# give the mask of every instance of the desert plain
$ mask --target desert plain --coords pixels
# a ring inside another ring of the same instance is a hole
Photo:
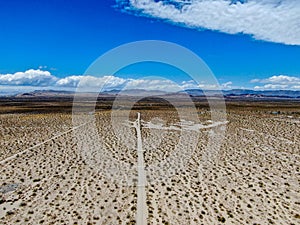
[[[189,108],[184,109],[186,117],[182,120],[175,109],[169,106],[141,103],[130,109],[121,109],[114,113],[115,119],[112,124],[112,109],[99,106],[92,115],[95,120],[73,127],[71,102],[40,102],[16,105],[2,104],[0,112],[0,224],[180,224],[280,224],[284,225],[300,224],[300,102],[284,101],[243,101],[235,100],[226,102],[226,121],[212,121],[210,111],[205,103],[195,103],[199,122],[189,121]],[[218,150],[208,157],[206,147],[209,142],[209,137],[216,137],[211,140],[220,143]],[[218,138],[218,133],[224,134],[221,142]],[[139,150],[139,139],[141,146]]]

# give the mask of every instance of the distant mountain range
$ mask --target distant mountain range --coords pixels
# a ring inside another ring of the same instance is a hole
[[[143,95],[152,96],[175,95],[179,95],[187,94],[192,97],[212,97],[220,95],[220,92],[213,90],[206,90],[204,91],[200,89],[188,89],[184,91],[178,92],[168,92],[151,90],[151,91],[146,90],[142,89],[132,89],[128,90],[115,90],[105,91],[98,94],[101,96],[114,96],[118,95],[127,96],[145,96]],[[223,95],[226,99],[230,99],[245,98],[249,99],[270,98],[300,99],[300,91],[284,90],[269,90],[261,91],[245,89],[234,89],[230,90],[222,90]],[[50,98],[69,97],[73,97],[75,93],[74,91],[47,90],[36,90],[36,91],[25,93],[11,95],[10,97],[17,98]],[[81,93],[81,95],[87,96],[93,93]]]
[[[231,98],[239,97],[252,98],[261,98],[265,97],[282,98],[300,98],[300,91],[284,90],[266,90],[262,91],[245,89],[234,89],[230,90],[223,90],[222,92],[224,97]],[[185,90],[185,92],[194,97],[201,96],[206,96],[206,95],[210,96],[214,96],[219,94],[219,92],[212,90],[208,90],[204,92],[203,90],[199,89],[187,89],[189,90]]]

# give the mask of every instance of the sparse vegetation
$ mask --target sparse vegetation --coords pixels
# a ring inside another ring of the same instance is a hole
[[[259,220],[263,224],[277,224],[279,219],[289,218],[289,222],[298,223],[300,216],[296,209],[300,206],[294,196],[299,194],[293,174],[299,173],[299,159],[297,155],[300,145],[298,139],[299,134],[297,114],[288,114],[299,111],[299,106],[285,104],[278,110],[278,104],[244,103],[229,102],[228,107],[228,118],[227,135],[216,157],[217,162],[207,167],[203,173],[198,172],[210,129],[201,130],[197,146],[183,170],[176,170],[168,179],[156,180],[146,187],[147,192],[148,222],[159,224],[186,224],[188,220],[197,224],[222,223],[235,224],[246,223],[253,224]],[[127,186],[127,180],[116,184],[94,169],[100,165],[91,166],[84,158],[71,133],[66,133],[14,158],[1,167],[0,200],[4,223],[10,224],[17,221],[21,224],[45,223],[45,221],[70,224],[88,218],[89,223],[103,222],[109,224],[117,224],[123,221],[128,224],[135,223],[137,207],[137,192],[135,186]],[[72,120],[69,103],[52,103],[66,108],[57,112],[54,106],[47,114],[45,108],[38,112],[38,107],[18,109],[14,108],[15,112],[28,110],[26,114],[18,113],[13,116],[5,112],[12,112],[12,106],[1,108],[1,160],[49,138],[58,133],[69,130],[72,126]],[[174,152],[179,142],[180,132],[157,129],[150,129],[144,124],[148,121],[162,123],[154,117],[162,118],[165,127],[179,123],[178,114],[174,109],[159,102],[146,111],[146,104],[139,103],[133,107],[142,112],[143,125],[142,132],[145,162],[146,166],[168,159]],[[95,117],[97,128],[104,138],[104,144],[108,149],[107,153],[111,153],[114,160],[119,161],[135,169],[137,156],[134,130],[122,124],[117,125],[121,137],[116,137],[110,123],[110,110],[100,110]],[[209,124],[210,115],[206,103],[197,102],[201,123]],[[18,189],[4,193],[1,187],[18,182]],[[134,184],[139,182],[133,171],[129,180]],[[129,120],[133,121],[137,111],[132,109]],[[91,132],[88,126],[79,131],[83,134]],[[147,179],[149,180],[156,176],[153,171],[149,171]],[[270,115],[270,111],[281,111],[279,115]],[[119,140],[128,136],[126,145]],[[105,166],[111,161],[102,160]],[[293,115],[293,118],[286,118],[286,115]],[[121,172],[127,172],[123,166]],[[24,214],[17,212],[24,209]],[[193,141],[190,135],[189,143]],[[240,104],[246,104],[242,108]]]

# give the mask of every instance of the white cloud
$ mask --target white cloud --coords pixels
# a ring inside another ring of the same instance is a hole
[[[231,89],[233,83],[230,81],[223,83],[219,85],[215,84],[210,84],[203,82],[199,83],[201,84],[196,84],[196,82],[192,80],[188,81],[183,81],[180,86],[183,90],[186,89],[196,89],[198,88],[208,90],[225,89]]]
[[[240,88],[232,85],[234,84],[230,81],[226,82],[219,85],[202,82],[198,84],[194,80],[183,81],[179,83],[176,83],[171,80],[155,78],[143,79],[139,79],[123,78],[109,75],[100,77],[79,75],[73,75],[63,78],[59,78],[53,75],[48,71],[30,69],[24,72],[17,72],[13,74],[0,74],[0,86],[2,86],[0,92],[5,87],[10,87],[10,90],[16,90],[17,85],[19,90],[21,86],[26,86],[31,88],[29,89],[44,89],[48,87],[54,89],[75,90],[79,83],[84,87],[84,91],[99,91],[115,89],[143,89],[148,90],[171,91],[180,91],[188,89],[196,89],[198,88],[206,90],[227,89]],[[254,89],[281,89],[300,90],[300,77],[284,75],[277,75],[262,79],[254,79],[249,82],[255,84]],[[98,88],[104,88],[101,90]]]
[[[251,80],[251,83],[264,83],[281,84],[295,84],[300,82],[300,77],[297,77],[285,75],[281,75],[275,76],[277,75],[264,79],[255,79]]]
[[[267,85],[259,86],[255,86],[254,89],[287,89],[288,87],[288,85],[282,85],[276,84],[278,85],[274,84],[265,84]]]
[[[213,90],[218,88],[217,85],[213,84],[200,84],[199,83],[198,88],[206,90]]]
[[[264,85],[258,85],[253,88],[256,89],[300,89],[300,77],[289,76],[285,75],[279,75],[277,76],[272,76],[268,78],[264,79],[254,79],[249,82],[254,83],[259,83]]]
[[[121,89],[125,88],[130,89],[160,90],[161,91],[180,91],[188,89],[196,89],[198,88],[206,90],[241,88],[233,85],[231,81],[226,82],[219,85],[202,82],[198,84],[194,80],[183,81],[179,83],[176,83],[170,80],[154,78],[150,79],[140,79],[122,78],[114,76],[107,76],[99,77],[79,75],[74,75],[63,78],[59,78],[46,71],[30,69],[24,72],[19,72],[12,74],[0,74],[0,95],[5,89],[12,93],[15,90],[20,89],[25,87],[29,90],[44,89],[48,87],[52,89],[75,90],[80,81],[81,86],[85,88],[84,91],[102,91],[98,88],[105,88],[101,90]],[[249,82],[255,84],[254,89],[259,89],[263,90],[270,89],[300,90],[300,77],[284,75],[277,75],[262,79],[254,79]]]
[[[30,89],[43,89],[46,87],[53,89],[63,89],[74,90],[80,84],[84,91],[100,91],[99,88],[104,88],[101,90],[122,89],[124,88],[129,89],[142,89],[149,90],[172,91],[180,91],[188,89],[194,89],[198,88],[205,89],[218,89],[219,87],[215,84],[202,83],[198,84],[194,80],[184,81],[180,83],[176,83],[170,80],[160,78],[144,79],[140,79],[122,78],[114,76],[107,76],[99,77],[79,75],[73,75],[62,78],[58,78],[47,71],[37,70],[30,69],[24,72],[19,72],[12,74],[0,74],[0,85],[8,87],[9,85],[12,89],[16,89],[15,86],[18,86],[18,90],[22,86],[30,87]],[[220,85],[220,88],[230,88],[232,83],[231,81]]]
[[[80,81],[80,79],[84,76],[69,76],[58,80],[56,83],[57,86],[68,87],[76,87]]]
[[[232,88],[232,84],[234,84],[230,81],[222,84],[221,83],[222,88],[227,89],[231,89]]]
[[[220,31],[231,34],[235,34],[242,33],[252,35],[255,39],[292,45],[300,45],[300,28],[299,24],[300,18],[300,0],[208,0],[159,0],[116,0],[119,5],[126,11],[134,12],[140,15],[144,15],[165,20],[170,22],[188,27],[199,29],[203,28]]]
[[[183,81],[180,86],[182,86],[180,87],[184,90],[189,89],[194,89],[199,88],[195,81],[191,80],[189,81]]]
[[[277,83],[281,84],[279,83],[292,84],[298,82],[300,82],[300,78],[296,77],[293,77],[284,75],[280,75],[278,76],[273,76],[268,79],[267,78],[267,82]]]
[[[48,86],[53,84],[57,81],[56,77],[50,74],[50,72],[46,71],[30,69],[24,72],[19,72],[12,74],[0,74],[0,85],[15,85],[34,86]]]
[[[78,86],[78,85],[80,81],[80,86],[86,88],[96,88],[90,90],[97,90],[97,88],[101,88],[104,84],[105,89],[119,88],[127,82],[127,80],[125,79],[113,76],[105,76],[101,77],[87,76],[77,75],[79,76],[69,76],[61,79],[56,82],[56,86],[65,87],[72,87],[74,88]]]

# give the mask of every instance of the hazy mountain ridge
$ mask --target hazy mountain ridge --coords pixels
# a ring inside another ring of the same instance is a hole
[[[99,95],[104,96],[117,96],[115,95],[132,96],[146,95],[148,96],[155,95],[159,96],[168,95],[180,95],[187,94],[192,97],[220,96],[220,91],[212,90],[190,89],[178,92],[171,92],[151,90],[137,89],[120,90],[114,89],[115,90],[104,91],[99,93]],[[234,89],[230,90],[221,90],[224,97],[229,99],[236,98],[283,98],[300,99],[300,91],[286,90],[261,90],[239,89]],[[54,90],[34,90],[36,91],[18,94],[14,94],[9,97],[17,98],[39,98],[69,97],[73,97],[75,93],[74,91]],[[92,94],[87,92],[85,93],[80,93],[80,95],[87,95]],[[3,96],[2,98],[8,97],[9,96]]]
[[[231,98],[237,97],[254,98],[270,97],[283,98],[300,98],[300,91],[286,90],[261,90],[241,89],[233,89],[231,90],[222,90],[224,97]],[[219,91],[210,90],[206,90],[204,91],[200,89],[187,89],[189,90],[185,90],[185,92],[192,96],[196,97],[197,96],[206,96],[206,95],[210,96],[219,95]]]

